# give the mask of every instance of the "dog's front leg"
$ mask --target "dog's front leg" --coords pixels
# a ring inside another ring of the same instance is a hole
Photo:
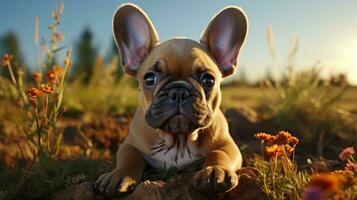
[[[120,147],[117,153],[116,157],[117,163],[116,168],[112,171],[108,173],[101,175],[95,183],[94,185],[95,189],[102,193],[106,195],[111,196],[122,193],[131,192],[140,181],[143,171],[146,165],[146,163],[141,154],[136,148],[129,144],[123,143]]]
[[[195,174],[193,182],[196,187],[201,190],[207,192],[225,192],[230,190],[237,186],[238,182],[238,177],[236,172],[242,165],[242,157],[240,152],[233,140],[230,140],[225,142],[217,148],[211,151],[208,155],[204,164],[203,169],[199,171]]]

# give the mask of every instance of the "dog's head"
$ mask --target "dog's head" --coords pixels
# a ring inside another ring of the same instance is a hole
[[[130,4],[126,4],[118,8],[113,19],[113,33],[120,53],[124,71],[137,79],[139,83],[140,99],[140,107],[147,123],[151,126],[172,134],[189,134],[200,128],[204,128],[210,125],[214,115],[220,104],[221,100],[220,84],[223,78],[233,74],[236,68],[239,52],[247,35],[247,19],[243,11],[237,7],[228,7],[219,12],[212,20],[204,32],[199,42],[183,38],[176,38],[160,43],[155,29],[147,15],[137,6]]]

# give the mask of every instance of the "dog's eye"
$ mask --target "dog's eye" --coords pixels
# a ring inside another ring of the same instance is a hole
[[[212,75],[208,73],[203,73],[205,74],[202,74],[200,81],[203,86],[206,87],[213,87],[215,83],[215,79],[214,79],[213,75]]]
[[[144,78],[144,82],[145,86],[153,86],[157,84],[158,78],[156,74],[152,72],[147,72],[149,73],[145,74]]]

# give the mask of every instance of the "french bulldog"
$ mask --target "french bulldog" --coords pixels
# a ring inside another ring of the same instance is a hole
[[[202,35],[200,42],[185,38],[173,38],[161,43],[154,27],[147,15],[138,6],[131,4],[124,4],[117,9],[113,18],[113,33],[120,55],[124,71],[138,80],[139,104],[129,128],[129,134],[119,148],[116,157],[116,168],[110,172],[100,176],[93,186],[96,190],[109,196],[132,191],[140,181],[144,170],[148,166],[159,168],[168,168],[173,167],[182,169],[198,161],[202,161],[202,168],[195,173],[192,184],[201,191],[220,193],[229,191],[238,184],[238,178],[236,172],[242,165],[242,157],[239,149],[233,140],[229,133],[227,121],[219,107],[222,97],[220,86],[222,80],[235,72],[239,53],[245,40],[248,28],[247,17],[241,8],[232,6],[225,8],[215,15]]]

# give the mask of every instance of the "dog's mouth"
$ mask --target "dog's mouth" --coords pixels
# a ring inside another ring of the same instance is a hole
[[[182,114],[178,114],[168,119],[164,124],[162,128],[164,131],[177,134],[182,134],[189,133],[196,129],[198,126],[195,122],[189,119],[189,118]]]
[[[183,113],[177,112],[167,116],[163,116],[159,119],[153,116],[151,112],[150,112],[146,114],[146,120],[149,125],[155,128],[158,128],[163,130],[166,132],[177,134],[185,134],[193,132],[193,131],[199,127],[199,126],[198,122],[191,117],[187,116]]]

